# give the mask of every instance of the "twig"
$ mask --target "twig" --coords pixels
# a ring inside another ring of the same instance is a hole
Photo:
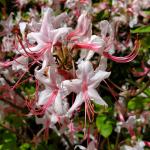
[[[0,74],[5,80],[10,87],[13,86],[13,83],[6,79],[6,77],[2,74]],[[18,92],[15,88],[13,91],[17,94],[23,99],[25,99],[25,97],[20,93],[18,93]]]
[[[110,138],[107,138],[107,142],[108,150],[111,150],[109,139]]]
[[[136,96],[140,94],[147,88],[150,86],[150,80],[149,80],[144,87],[140,89],[137,93],[134,94],[134,96]]]
[[[23,108],[17,105],[16,105],[9,101],[3,98],[0,98],[0,100],[8,104],[14,108],[20,111],[23,111]]]
[[[69,149],[71,150],[75,149],[74,148],[72,144],[68,138],[65,134],[61,134],[62,136],[68,144],[69,145]]]
[[[120,133],[117,133],[116,141],[114,150],[117,150],[118,148],[119,136],[120,138]]]
[[[4,125],[0,124],[1,127],[15,134],[16,134],[16,131],[12,130],[14,129],[9,128]]]
[[[109,79],[107,79],[114,87],[123,92],[125,91],[125,90],[121,88]]]

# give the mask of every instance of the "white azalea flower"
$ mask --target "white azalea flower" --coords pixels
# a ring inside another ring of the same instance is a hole
[[[138,141],[140,142],[136,142],[136,145],[132,146],[125,145],[120,147],[120,150],[144,150],[145,143],[142,141]]]
[[[109,77],[110,73],[105,71],[99,70],[95,72],[92,65],[89,61],[82,61],[81,64],[78,65],[78,70],[76,71],[77,79],[63,81],[62,83],[63,87],[68,93],[69,94],[72,92],[78,93],[77,94],[75,101],[69,110],[67,114],[69,115],[73,113],[84,101],[87,108],[84,109],[91,109],[91,107],[90,100],[91,100],[98,104],[102,105],[107,106],[106,102],[100,97],[96,89],[101,81]]]
[[[37,104],[37,106],[39,106],[43,105],[43,109],[47,110],[48,108],[52,106],[56,114],[57,113],[59,115],[63,115],[66,111],[68,106],[67,105],[67,104],[64,93],[62,92],[61,85],[62,77],[57,73],[56,68],[46,67],[48,68],[43,69],[42,67],[42,69],[38,71],[38,70],[35,71],[35,75],[36,79],[38,79],[43,85],[44,83],[45,89],[40,92],[39,93],[39,98]],[[65,106],[65,110],[64,108]]]

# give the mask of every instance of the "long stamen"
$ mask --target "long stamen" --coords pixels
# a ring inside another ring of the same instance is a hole
[[[129,55],[122,57],[112,56],[112,55],[105,51],[103,53],[104,56],[116,62],[121,63],[126,63],[132,61],[138,54],[138,52],[140,45],[138,40],[136,40],[135,43],[135,45],[132,51]]]
[[[22,42],[20,37],[17,35],[18,40],[23,49],[27,55],[31,58],[35,59],[39,58],[44,54],[47,49],[51,47],[51,43],[49,43],[41,49],[40,50],[35,52],[31,51],[29,47],[28,48],[28,49],[30,52],[27,51]]]
[[[37,110],[34,108],[32,108],[33,104],[30,105],[30,103],[28,104],[29,108],[34,115],[43,115],[45,112],[54,102],[58,93],[58,90],[54,90],[46,103],[47,104],[44,104],[41,108]]]
[[[87,93],[88,89],[87,84],[85,79],[82,84],[83,97],[85,102],[85,110],[87,115],[90,122],[92,122],[92,121],[94,117],[94,107],[91,103],[90,99],[88,95],[88,91]]]
[[[69,40],[73,37],[79,34],[80,32],[79,28],[78,30],[77,28],[76,30],[69,33],[67,37],[68,41]]]
[[[134,137],[135,136],[135,132],[134,132],[133,128],[129,127],[128,130],[129,132],[131,137]]]
[[[22,74],[20,78],[15,84],[12,88],[13,91],[18,85],[19,85],[21,80],[25,75],[28,71],[29,70],[26,71]],[[34,61],[29,68],[36,63]]]
[[[101,46],[96,44],[83,42],[81,43],[79,43],[79,42],[75,44],[73,48],[83,48],[81,49],[91,50],[97,53],[100,53]]]
[[[50,120],[46,120],[45,125],[44,138],[46,140],[48,140],[49,134],[49,130]]]
[[[150,142],[146,141],[144,141],[144,144],[149,147],[150,147]]]

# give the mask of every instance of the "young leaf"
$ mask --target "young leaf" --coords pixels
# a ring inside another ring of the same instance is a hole
[[[130,30],[131,33],[149,33],[150,31],[150,25],[146,26],[144,26],[134,29]]]
[[[103,115],[99,116],[98,116],[96,120],[96,125],[102,136],[104,136],[106,138],[110,136],[112,132],[113,127],[112,126],[112,122],[107,119],[107,116]]]

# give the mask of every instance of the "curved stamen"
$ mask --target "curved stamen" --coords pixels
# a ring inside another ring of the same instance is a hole
[[[50,96],[47,102],[46,101],[46,105],[45,103],[41,108],[37,110],[34,108],[33,109],[34,103],[35,102],[27,102],[27,107],[28,105],[29,110],[31,110],[32,114],[37,115],[43,115],[45,112],[54,102],[58,93],[58,90],[54,90]]]
[[[37,59],[36,60],[40,58],[42,55],[43,57],[43,55],[46,51],[47,49],[51,48],[51,43],[49,43],[42,48],[38,51],[35,52],[31,51],[29,47],[28,48],[28,49],[30,52],[27,51],[22,42],[18,35],[17,36],[17,37],[19,41],[20,44],[25,52],[29,57],[35,59],[33,60]]]
[[[83,42],[81,43],[76,43],[73,48],[79,48],[95,51],[93,52],[99,53],[101,48],[103,48],[101,46],[96,44]]]
[[[88,88],[86,80],[84,80],[82,84],[82,88],[83,96],[85,103],[85,111],[87,115],[90,122],[92,122],[94,117],[94,107],[91,103],[90,98],[88,94]]]
[[[134,76],[139,77],[147,75],[150,71],[150,68],[146,67],[144,64],[144,62],[142,62],[141,69],[142,67],[143,71],[139,72],[133,69],[133,72],[132,72]]]
[[[146,141],[144,141],[144,144],[149,147],[150,147],[150,142]]]
[[[49,134],[49,130],[50,120],[47,119],[45,123],[44,138],[46,140],[48,140]]]
[[[138,51],[140,46],[139,45],[139,41],[135,41],[135,45],[132,51],[129,55],[122,57],[113,56],[107,52],[104,51],[103,54],[106,58],[107,56],[107,58],[119,63],[126,63],[131,61],[138,55]]]

